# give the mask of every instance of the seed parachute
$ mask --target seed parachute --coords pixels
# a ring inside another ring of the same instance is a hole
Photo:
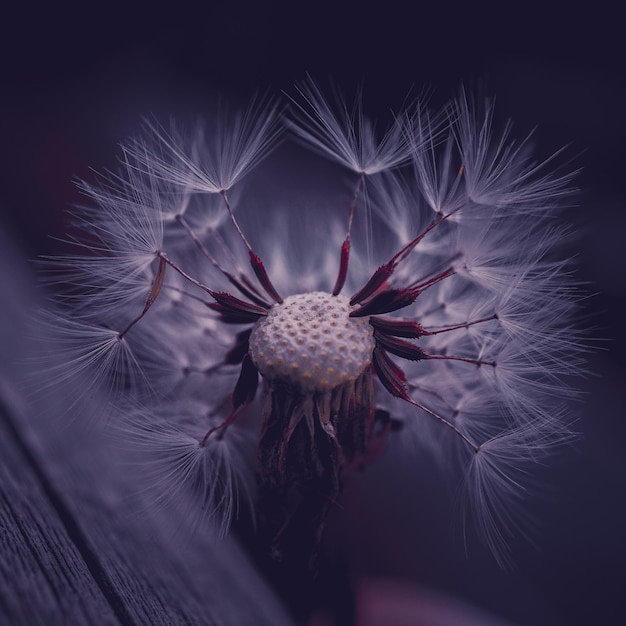
[[[115,433],[135,450],[160,505],[175,502],[224,533],[245,502],[256,514],[259,540],[274,557],[311,561],[321,541],[328,510],[340,499],[345,474],[373,463],[395,436],[405,438],[463,477],[470,514],[499,562],[506,563],[508,539],[518,531],[524,474],[547,452],[570,438],[565,401],[573,394],[567,379],[581,372],[583,344],[573,321],[579,291],[558,248],[567,232],[554,217],[570,196],[570,174],[549,173],[550,161],[532,162],[528,141],[513,142],[510,125],[499,135],[492,130],[492,107],[463,93],[438,115],[419,102],[398,113],[388,129],[380,133],[357,105],[330,102],[310,79],[300,85],[286,110],[259,99],[241,114],[221,111],[191,134],[148,121],[142,135],[124,145],[119,172],[105,174],[94,184],[80,183],[90,202],[76,212],[77,252],[47,262],[59,298],[47,321],[55,330],[62,363],[50,372],[55,385],[86,371],[91,374],[84,392],[103,384],[111,402]],[[311,157],[302,158],[303,174],[315,182],[315,198],[307,190],[299,200],[283,197],[303,149],[288,143],[289,161],[266,157],[285,136],[337,164],[336,170],[310,168]]]

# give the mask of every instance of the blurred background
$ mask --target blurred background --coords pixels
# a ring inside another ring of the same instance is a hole
[[[496,121],[514,120],[514,136],[523,137],[535,128],[536,155],[543,158],[565,145],[571,168],[580,168],[578,205],[566,214],[582,235],[572,246],[591,295],[583,310],[594,336],[608,340],[590,358],[591,376],[582,383],[586,395],[579,423],[583,436],[573,451],[540,476],[550,487],[551,498],[532,504],[542,524],[536,550],[521,542],[514,548],[518,569],[504,575],[479,549],[465,559],[459,533],[455,545],[448,544],[453,524],[433,482],[407,466],[403,483],[397,483],[397,467],[389,457],[349,488],[345,513],[333,520],[332,536],[364,578],[399,580],[451,595],[519,625],[612,624],[626,610],[626,416],[624,394],[626,379],[626,190],[626,102],[625,49],[621,17],[600,2],[576,9],[570,4],[499,3],[492,6],[469,3],[347,2],[331,4],[228,0],[188,6],[180,2],[149,6],[84,3],[75,7],[38,3],[5,8],[0,41],[0,227],[17,248],[15,263],[60,250],[55,238],[64,235],[67,208],[80,199],[72,181],[116,164],[119,142],[136,132],[142,116],[153,114],[160,119],[201,115],[206,102],[218,92],[237,104],[257,92],[278,94],[309,74],[326,86],[331,81],[349,97],[362,85],[366,110],[373,118],[399,109],[406,96],[428,89],[435,107],[455,95],[461,84],[496,96]]]

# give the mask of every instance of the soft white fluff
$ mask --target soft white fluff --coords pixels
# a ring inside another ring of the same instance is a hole
[[[530,161],[528,141],[513,142],[509,126],[499,135],[492,130],[492,104],[478,104],[463,92],[441,116],[420,105],[399,114],[390,128],[379,133],[358,105],[335,107],[311,80],[299,85],[283,124],[299,140],[348,170],[352,179],[345,195],[331,195],[337,185],[311,171],[320,196],[285,208],[280,198],[268,202],[267,189],[281,189],[281,168],[264,165],[263,176],[240,188],[239,183],[275,144],[280,117],[275,105],[256,105],[241,115],[226,115],[189,134],[148,123],[142,136],[126,144],[119,172],[81,186],[92,202],[77,214],[86,237],[76,242],[77,254],[50,262],[60,289],[55,320],[64,367],[50,372],[53,385],[83,369],[108,386],[111,402],[121,415],[118,435],[136,445],[137,457],[157,488],[158,500],[176,500],[182,492],[195,494],[198,517],[211,519],[222,532],[236,513],[240,490],[254,481],[240,443],[258,430],[261,405],[257,399],[224,435],[200,446],[205,431],[228,416],[238,366],[221,364],[242,326],[223,324],[204,303],[212,299],[199,285],[241,296],[224,275],[251,274],[246,249],[228,216],[230,207],[281,295],[333,289],[352,191],[360,178],[365,182],[355,210],[346,296],[358,291],[376,269],[441,215],[447,216],[400,263],[390,282],[398,287],[419,283],[450,267],[455,274],[428,287],[409,308],[395,314],[415,320],[432,333],[418,342],[428,354],[449,357],[412,363],[396,361],[406,371],[411,399],[455,425],[478,449],[478,453],[426,411],[390,397],[377,381],[376,399],[406,425],[400,434],[434,450],[452,468],[461,458],[472,515],[498,559],[505,561],[507,537],[515,531],[525,487],[520,481],[529,466],[569,435],[563,402],[572,394],[566,380],[580,373],[582,342],[571,320],[578,292],[557,249],[567,233],[555,221],[555,210],[568,196],[569,175],[551,174],[547,164]],[[125,329],[141,314],[162,258],[168,258],[164,284],[153,306],[126,334]],[[197,282],[192,284],[174,265]]]

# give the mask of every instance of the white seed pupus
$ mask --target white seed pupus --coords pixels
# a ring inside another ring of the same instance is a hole
[[[312,292],[286,297],[282,304],[273,305],[267,316],[258,321],[251,334],[249,345],[250,356],[261,374],[270,381],[283,381],[307,391],[329,391],[342,384],[354,381],[370,364],[374,347],[373,329],[367,317],[350,318],[349,314],[355,307],[350,306],[348,298],[323,292]]]

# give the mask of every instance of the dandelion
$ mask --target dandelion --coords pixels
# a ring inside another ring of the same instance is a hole
[[[143,135],[124,146],[120,172],[83,187],[92,204],[78,218],[87,237],[77,242],[81,254],[55,260],[55,276],[63,287],[56,320],[67,366],[53,375],[57,383],[88,367],[108,385],[120,437],[132,443],[157,492],[157,502],[179,501],[224,533],[242,506],[253,500],[261,537],[273,555],[286,557],[291,549],[311,556],[321,540],[327,511],[340,496],[344,474],[369,464],[383,449],[392,429],[464,476],[469,509],[499,562],[504,563],[525,491],[520,475],[547,452],[570,437],[563,403],[571,393],[566,379],[580,372],[582,346],[572,320],[577,292],[557,248],[567,233],[554,222],[555,210],[568,198],[570,176],[553,174],[529,157],[528,142],[514,143],[508,126],[500,136],[492,130],[492,104],[478,104],[463,93],[440,115],[420,103],[397,115],[389,129],[379,131],[358,105],[334,107],[311,80],[301,84],[286,115],[268,102],[222,118],[190,136],[149,123]],[[252,171],[275,146],[281,133],[287,133],[341,166],[351,179],[348,201],[329,196],[311,210],[287,211],[259,200]],[[251,479],[256,444],[256,495]]]

